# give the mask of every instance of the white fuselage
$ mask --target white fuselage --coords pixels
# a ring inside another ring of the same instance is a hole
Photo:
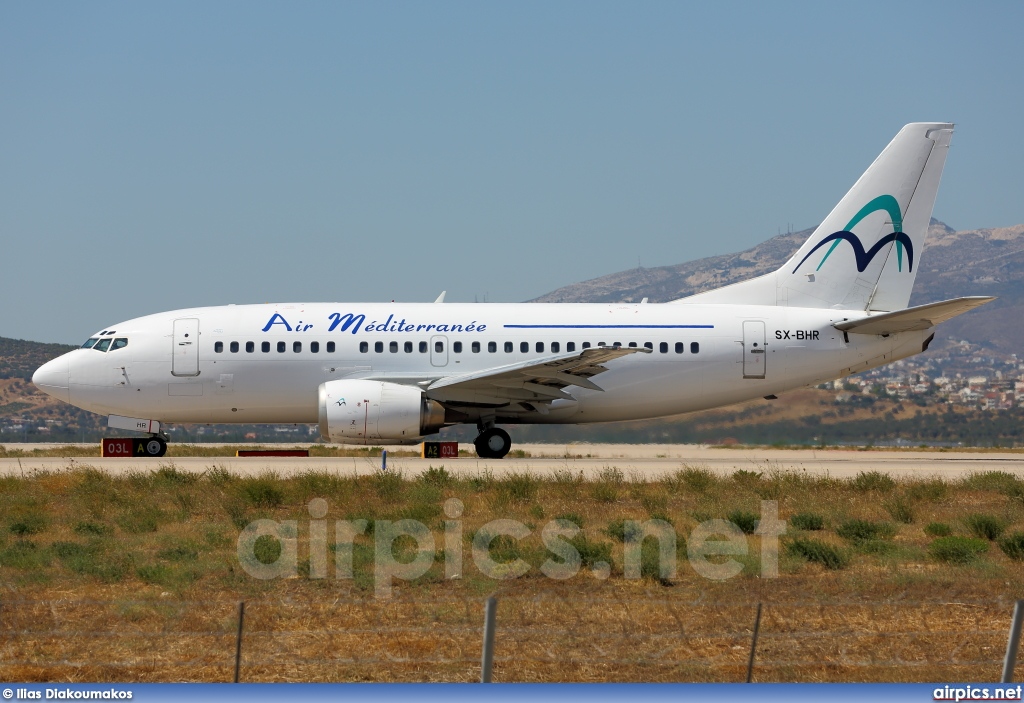
[[[831,326],[833,322],[865,316],[861,311],[722,304],[315,304],[221,306],[180,310],[133,319],[107,328],[101,338],[128,340],[119,348],[75,350],[48,364],[36,375],[44,390],[79,407],[98,413],[173,422],[228,423],[315,423],[318,419],[318,386],[339,379],[372,379],[423,388],[435,380],[602,345],[649,346],[653,353],[636,353],[606,363],[608,370],[593,378],[603,391],[571,386],[566,389],[572,399],[557,399],[542,413],[529,407],[495,411],[499,422],[568,423],[619,421],[675,415],[774,394],[878,366],[920,352],[932,329],[886,336],[841,333]],[[474,408],[462,407],[466,423],[474,420]]]

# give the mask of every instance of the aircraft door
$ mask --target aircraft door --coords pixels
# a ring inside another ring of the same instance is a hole
[[[436,367],[442,367],[447,365],[448,361],[448,339],[444,336],[433,336],[430,341],[430,350],[431,364]]]
[[[764,379],[766,375],[766,356],[767,358],[765,323],[759,320],[748,320],[743,322],[743,377],[750,379]]]
[[[194,318],[174,320],[173,326],[172,375],[177,376],[199,376],[199,320]]]

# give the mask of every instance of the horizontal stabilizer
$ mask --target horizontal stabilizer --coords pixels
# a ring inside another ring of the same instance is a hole
[[[983,296],[971,296],[914,307],[894,312],[878,314],[855,320],[837,323],[833,326],[840,331],[862,334],[884,335],[910,331],[924,330],[992,301],[995,297]]]

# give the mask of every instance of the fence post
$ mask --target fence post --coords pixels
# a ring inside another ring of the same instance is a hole
[[[239,683],[240,677],[240,667],[242,647],[242,639],[244,622],[245,606],[245,601],[240,601],[238,611],[238,625],[236,643],[236,651],[234,677],[234,683]]]
[[[492,680],[493,657],[496,617],[496,599],[493,595],[487,598],[485,605],[485,619],[483,637],[482,664],[481,667],[481,683],[490,683]]]
[[[758,602],[755,620],[747,670],[746,683],[751,683],[752,679],[755,657],[756,648],[757,644],[762,613],[762,603]]]
[[[1013,672],[1018,652],[1021,637],[1022,625],[1024,621],[1024,600],[1016,600],[1015,605],[1004,662],[1001,683],[1011,683],[1013,678]]]
[[[382,450],[381,457],[381,470],[386,472],[387,468],[387,450]]]

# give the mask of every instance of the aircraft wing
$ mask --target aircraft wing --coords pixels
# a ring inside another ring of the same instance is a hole
[[[604,391],[591,378],[607,370],[603,363],[635,353],[651,353],[650,349],[643,347],[618,347],[604,346],[491,368],[484,371],[445,377],[429,385],[426,390],[429,396],[434,398],[484,403],[504,403],[525,401],[539,403],[546,403],[556,399],[575,399],[563,389],[572,386],[599,391]]]
[[[971,296],[923,305],[893,312],[877,314],[855,320],[840,322],[833,325],[838,330],[851,333],[884,335],[902,332],[924,330],[992,301],[995,297],[983,296]]]

